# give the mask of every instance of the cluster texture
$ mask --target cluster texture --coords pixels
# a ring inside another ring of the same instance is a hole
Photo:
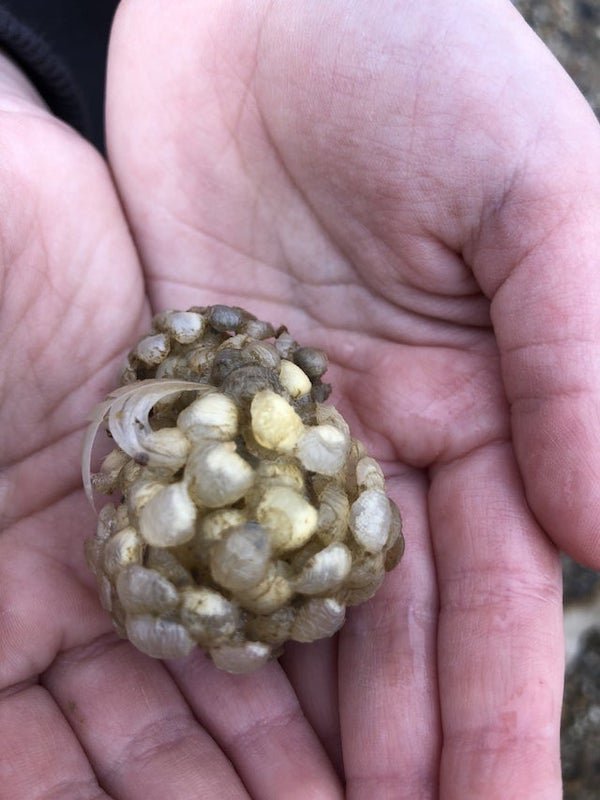
[[[218,667],[233,673],[250,672],[281,653],[284,641],[309,642],[333,635],[343,624],[347,607],[369,600],[401,557],[404,546],[399,510],[385,494],[383,470],[350,433],[347,423],[333,406],[325,404],[331,388],[320,380],[328,367],[324,352],[299,345],[283,326],[277,329],[240,308],[219,305],[159,313],[154,319],[152,332],[139,341],[129,356],[120,387],[98,407],[84,447],[83,466],[84,483],[91,500],[94,491],[118,496],[100,511],[96,536],[86,542],[86,558],[97,579],[102,604],[111,614],[116,630],[142,651],[155,658],[181,658],[200,645]],[[90,454],[98,429],[104,424],[116,445],[95,475],[90,473]]]

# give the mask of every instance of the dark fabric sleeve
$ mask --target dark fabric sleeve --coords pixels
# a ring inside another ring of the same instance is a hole
[[[106,53],[110,26],[118,0],[0,0],[0,46],[26,73],[54,113],[62,118],[102,149],[103,143],[103,106]]]
[[[72,125],[86,135],[90,134],[90,123],[88,114],[79,89],[65,63],[60,60],[42,37],[17,19],[4,8],[0,8],[0,45],[28,75],[55,114],[63,118]]]

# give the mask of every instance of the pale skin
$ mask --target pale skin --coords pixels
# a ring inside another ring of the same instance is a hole
[[[600,426],[599,128],[573,85],[507,1],[381,2],[284,3],[127,0],[117,14],[110,47],[107,104],[108,167],[89,146],[50,113],[13,64],[2,58],[0,80],[0,703],[0,798],[259,799],[409,798],[550,800],[560,797],[559,730],[563,666],[559,549],[600,568],[599,502]],[[202,654],[166,664],[145,657],[113,634],[81,552],[95,520],[80,487],[79,452],[88,411],[113,386],[126,350],[148,326],[152,310],[216,302],[239,304],[293,331],[302,342],[328,347],[336,402],[374,455],[385,463],[391,494],[404,514],[407,554],[375,600],[351,612],[340,636],[316,645],[289,647],[283,659],[250,676],[220,674]]]

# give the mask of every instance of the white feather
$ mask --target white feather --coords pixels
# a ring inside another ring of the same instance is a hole
[[[94,506],[91,478],[91,459],[93,446],[100,428],[106,418],[108,429],[116,444],[132,458],[147,457],[149,466],[170,466],[170,459],[167,453],[147,448],[144,441],[152,432],[148,417],[152,408],[157,402],[177,393],[185,391],[204,392],[213,388],[206,385],[181,380],[147,379],[136,383],[121,387],[111,392],[106,399],[94,409],[89,426],[85,435],[82,454],[82,476],[84,488],[90,503]]]

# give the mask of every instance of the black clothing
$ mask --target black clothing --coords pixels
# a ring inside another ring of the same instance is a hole
[[[103,112],[106,53],[111,22],[119,0],[0,0],[0,46],[27,74],[54,113],[73,126],[102,150],[103,144]]]

